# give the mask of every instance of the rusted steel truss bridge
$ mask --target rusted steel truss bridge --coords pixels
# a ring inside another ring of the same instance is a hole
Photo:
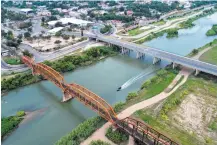
[[[78,84],[73,83],[71,84],[66,84],[62,75],[61,74],[50,67],[42,63],[35,63],[32,59],[27,56],[22,56],[22,60],[27,66],[31,68],[33,76],[34,75],[40,75],[44,77],[46,79],[52,82],[63,91],[63,102],[68,101],[71,99],[75,98],[76,99],[91,109],[96,112],[102,117],[113,124],[116,127],[120,128],[120,129],[133,137],[137,140],[144,144],[151,145],[180,145],[168,137],[157,131],[150,126],[136,119],[129,117],[128,117],[124,119],[119,119],[113,109],[111,105],[110,105],[103,99],[99,96],[92,92],[86,88]]]

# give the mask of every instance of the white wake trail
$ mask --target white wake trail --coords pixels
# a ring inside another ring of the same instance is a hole
[[[149,75],[156,71],[157,70],[159,69],[155,68],[154,68],[150,66],[149,68],[148,66],[148,71],[150,67],[151,69],[152,70],[147,72],[147,70],[134,77],[131,78],[121,86],[121,90],[126,88],[133,84],[134,83],[138,80],[144,77],[145,76]]]

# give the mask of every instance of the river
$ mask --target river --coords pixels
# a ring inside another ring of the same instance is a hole
[[[50,82],[46,81],[41,82],[24,87],[11,91],[2,98],[2,116],[7,116],[14,115],[18,110],[32,111],[44,108],[46,108],[44,112],[40,113],[21,125],[3,142],[3,145],[25,145],[29,144],[34,145],[49,145],[55,143],[60,138],[69,132],[79,124],[89,118],[98,115],[74,99],[66,103],[61,103],[62,93],[59,88],[58,88]],[[120,55],[107,58],[89,66],[80,68],[72,72],[66,73],[64,74],[65,80],[68,83],[74,82],[82,85],[99,95],[112,105],[120,101],[124,101],[128,93],[129,92],[138,90],[143,82],[152,76],[154,76],[157,69],[165,66],[168,62],[163,61],[159,64],[154,66],[152,64],[152,59],[150,56],[146,56],[143,60],[139,60],[135,59],[135,54],[132,53],[130,56],[122,56]],[[181,55],[186,55],[194,49],[204,45],[217,37],[207,37],[205,34],[207,30],[211,28],[212,24],[217,23],[217,14],[195,21],[196,26],[190,29],[184,30],[179,30],[179,38],[168,39],[164,36],[158,38],[144,44],[145,45],[151,46]],[[118,92],[116,91],[118,87],[124,85],[126,88]]]

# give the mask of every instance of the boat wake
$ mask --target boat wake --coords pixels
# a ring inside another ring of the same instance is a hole
[[[119,87],[117,91],[123,90],[124,89],[128,87],[134,83],[138,80],[146,76],[151,74],[159,69],[160,68],[152,67],[154,66],[150,66],[146,69],[147,70],[143,72],[134,77],[131,78],[127,81],[120,87]]]

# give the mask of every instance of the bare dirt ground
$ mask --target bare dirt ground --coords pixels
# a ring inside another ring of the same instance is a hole
[[[177,110],[171,113],[171,115],[175,121],[174,123],[180,127],[188,132],[196,134],[196,135],[205,140],[207,139],[205,138],[210,138],[213,140],[217,141],[217,132],[209,130],[209,125],[217,116],[217,99],[205,94],[206,93],[198,93],[201,95],[190,94],[185,98]]]
[[[77,38],[73,39],[71,37],[67,40],[65,40],[61,37],[57,37],[53,36],[50,40],[45,39],[41,40],[43,39],[38,39],[31,41],[29,41],[25,40],[24,43],[29,45],[39,51],[42,51],[51,50],[55,47],[62,46],[71,45],[74,41],[74,43],[80,38],[75,37]],[[55,44],[55,40],[56,41],[59,40],[62,42],[58,44]]]

